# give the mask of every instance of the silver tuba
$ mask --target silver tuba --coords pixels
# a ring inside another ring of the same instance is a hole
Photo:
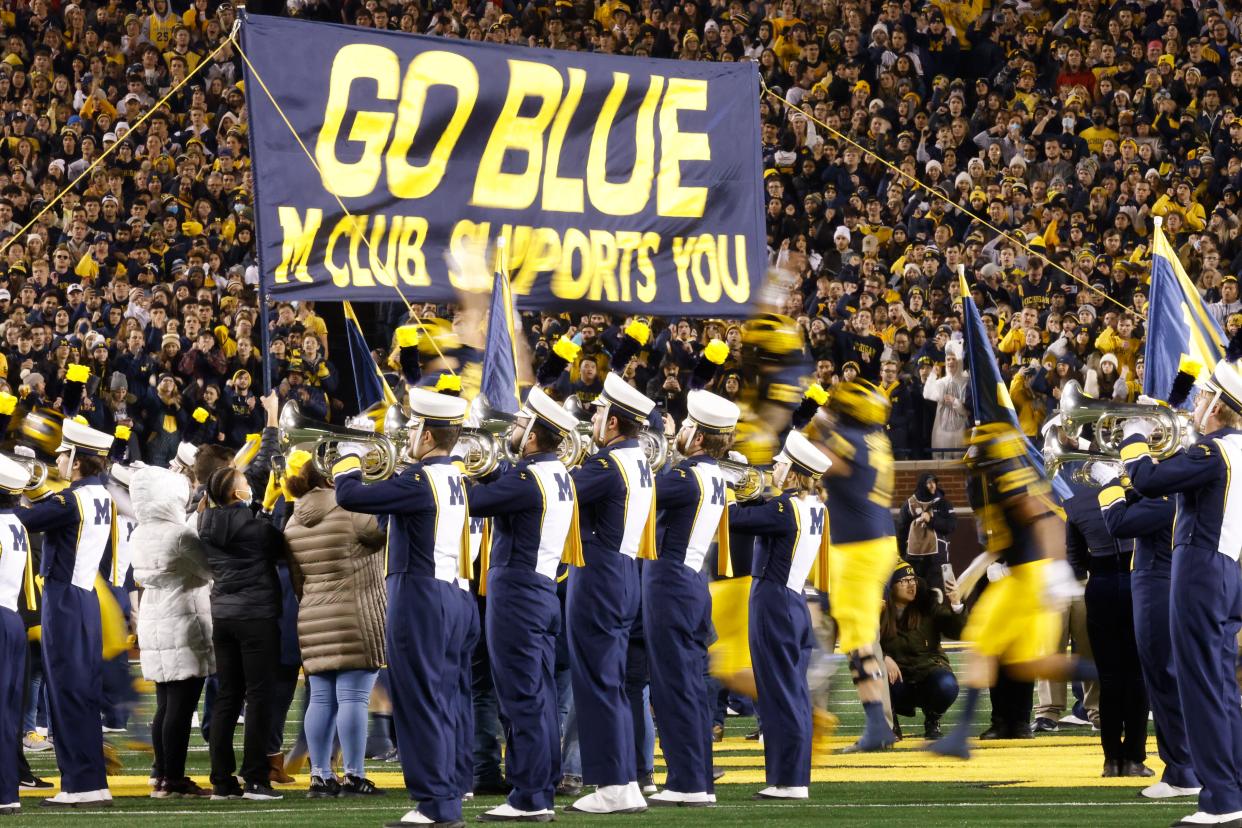
[[[399,454],[396,442],[387,435],[312,420],[303,416],[296,402],[289,400],[282,409],[278,421],[282,453],[286,455],[293,450],[302,449],[311,453],[317,471],[330,477],[332,467],[340,457],[338,449],[340,443],[360,444],[365,450],[361,460],[363,478],[368,481],[384,480],[396,471]]]

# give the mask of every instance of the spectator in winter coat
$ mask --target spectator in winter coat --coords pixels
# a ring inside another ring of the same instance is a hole
[[[928,471],[920,476],[913,493],[902,506],[897,523],[897,540],[901,556],[929,586],[943,589],[944,583],[941,566],[948,562],[948,540],[956,525],[952,505],[939,487],[936,476]]]

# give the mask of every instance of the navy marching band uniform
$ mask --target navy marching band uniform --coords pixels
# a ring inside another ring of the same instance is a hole
[[[1235,673],[1237,634],[1242,625],[1242,574],[1238,569],[1242,546],[1242,479],[1230,470],[1242,468],[1242,431],[1218,426],[1187,449],[1157,463],[1153,461],[1144,435],[1132,434],[1123,442],[1120,454],[1135,490],[1144,497],[1176,496],[1177,519],[1174,524],[1170,596],[1170,612],[1174,662],[1192,762],[1202,788],[1198,802],[1200,811],[1177,825],[1242,818],[1242,718]],[[1223,359],[1212,374],[1212,387],[1220,404],[1242,414],[1242,373]],[[1211,423],[1216,402],[1209,406],[1206,419]]]
[[[1101,741],[1105,757],[1104,776],[1149,776],[1153,773],[1145,767],[1148,707],[1135,631],[1130,572],[1134,547],[1134,541],[1111,534],[1099,507],[1098,490],[1069,478],[1072,497],[1063,501],[1066,517],[1066,555],[1071,565],[1089,573],[1084,595],[1088,636],[1099,675]]]
[[[1155,725],[1158,752],[1165,766],[1161,781],[1174,791],[1153,786],[1143,792],[1145,796],[1190,795],[1198,792],[1200,787],[1190,755],[1174,666],[1169,613],[1172,560],[1172,529],[1176,514],[1174,503],[1168,497],[1144,498],[1115,481],[1100,491],[1098,500],[1104,521],[1114,538],[1134,538],[1135,548],[1130,576],[1135,634],[1144,681]]]
[[[406,824],[453,823],[460,822],[462,795],[457,758],[462,664],[470,622],[458,582],[469,547],[465,480],[450,456],[437,456],[419,459],[391,479],[364,484],[357,457],[344,457],[333,469],[338,504],[345,510],[387,516],[386,579],[388,598],[386,645],[397,743],[407,790],[418,805],[401,819]],[[425,427],[459,426],[467,411],[465,401],[416,387],[409,391],[409,404],[418,423],[412,442],[417,443]]]
[[[56,733],[56,759],[61,772],[61,792],[44,803],[53,806],[109,805],[100,719],[102,700],[102,633],[96,580],[104,566],[112,567],[114,504],[99,475],[79,478],[66,489],[15,513],[28,532],[43,532],[41,574],[43,578],[42,649],[52,727]],[[70,452],[70,469],[76,453],[106,458],[113,442],[113,437],[68,419],[63,422],[61,452]]]
[[[638,439],[617,439],[586,460],[572,475],[578,502],[583,565],[570,570],[566,611],[574,702],[577,709],[584,783],[597,785],[599,790],[575,802],[572,809],[602,813],[641,811],[647,805],[638,786],[633,721],[625,690],[626,661],[630,632],[638,616],[640,596],[637,556],[648,529],[653,533],[654,486],[652,473]],[[596,415],[604,422],[596,429],[598,442],[610,416],[642,425],[655,404],[612,372],[605,379],[604,390],[593,403],[606,409]]]
[[[555,675],[556,641],[562,623],[555,578],[571,532],[577,533],[573,480],[555,451],[531,453],[489,482],[473,486],[470,495],[471,516],[493,519],[492,543],[486,581],[487,607],[485,630],[493,681],[506,728],[506,773],[513,787],[505,804],[480,816],[484,822],[553,815],[555,790],[561,776],[559,719]],[[576,425],[576,418],[536,387],[531,389],[517,426],[521,451],[536,422],[564,438]]]
[[[651,804],[678,805],[705,805],[714,800],[712,768],[712,728],[714,712],[705,691],[712,608],[703,564],[723,525],[727,539],[726,481],[715,457],[701,451],[656,476],[659,533],[659,558],[644,565],[642,575],[643,620],[649,653],[651,697],[668,772],[664,791],[648,798]],[[710,392],[692,389],[687,396],[688,418],[678,439],[688,448],[696,434],[727,434],[735,428],[740,412],[736,405]]]
[[[730,506],[730,526],[757,535],[749,607],[749,642],[758,694],[757,707],[763,730],[767,788],[755,795],[759,798],[804,799],[809,795],[812,736],[812,705],[807,675],[813,641],[810,616],[803,590],[817,558],[827,548],[827,509],[816,494],[787,491],[763,504],[746,507]],[[783,454],[792,470],[812,480],[819,478],[830,464],[828,457],[813,446],[799,431],[787,435]]]
[[[21,750],[21,728],[26,677],[27,635],[25,625],[19,610],[23,603],[28,609],[35,601],[30,540],[25,528],[10,509],[0,510],[0,815],[16,813],[20,809],[19,794],[20,771],[18,761]],[[29,475],[21,465],[7,457],[0,456],[0,491],[13,495],[19,493],[29,481]]]

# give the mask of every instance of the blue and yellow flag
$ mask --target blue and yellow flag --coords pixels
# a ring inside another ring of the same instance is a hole
[[[482,376],[480,392],[493,411],[515,416],[521,407],[518,394],[513,305],[509,281],[502,268],[496,268],[488,322],[488,327],[482,362]]]
[[[346,328],[350,362],[359,412],[377,414],[382,424],[384,411],[396,401],[396,397],[377,365],[366,342],[358,320],[350,302],[345,300],[343,307],[347,323]]]
[[[1151,277],[1148,295],[1147,328],[1143,393],[1157,399],[1168,399],[1182,356],[1188,356],[1201,366],[1203,374],[1199,379],[1205,379],[1225,353],[1224,335],[1215,319],[1209,315],[1198,292],[1162,231],[1161,220],[1157,217],[1153,231]],[[1192,406],[1194,398],[1192,394],[1185,403],[1186,408]]]
[[[966,367],[969,373],[973,420],[975,424],[1008,422],[1021,432],[1017,413],[995,358],[982,319],[963,274],[959,273],[962,302],[964,349]],[[1042,452],[1028,439],[1027,455],[1042,474],[1046,471]],[[1067,484],[1058,476],[1051,479],[1054,494],[1062,501],[1073,495]]]

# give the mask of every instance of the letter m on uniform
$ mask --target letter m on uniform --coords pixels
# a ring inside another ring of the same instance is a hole
[[[447,481],[449,488],[449,505],[465,505],[464,482],[460,476],[447,477]]]
[[[712,490],[710,502],[713,505],[726,505],[726,496],[725,491],[726,487],[723,478],[712,478]]]
[[[573,499],[573,490],[570,476],[567,474],[553,473],[554,478],[557,486],[557,499],[562,502],[569,501]]]
[[[811,522],[810,529],[810,534],[815,535],[822,535],[824,531],[825,515],[826,510],[823,508],[812,508],[810,511]]]
[[[103,525],[110,522],[111,515],[110,502],[107,498],[101,499],[93,499],[94,509],[94,525]]]
[[[24,552],[28,550],[27,534],[21,525],[11,524],[9,527],[12,534],[12,551],[17,552]]]

